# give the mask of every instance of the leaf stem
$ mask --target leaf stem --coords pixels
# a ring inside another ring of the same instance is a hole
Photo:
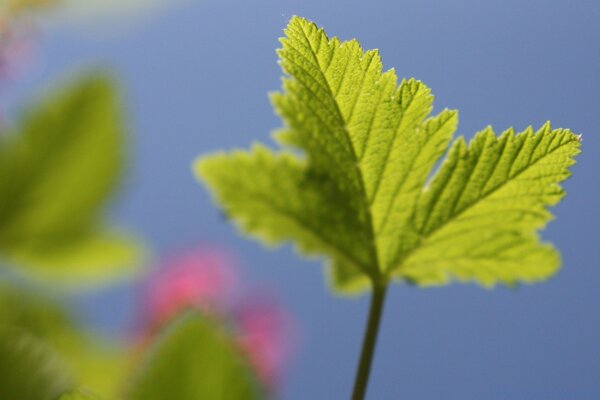
[[[367,387],[375,348],[387,290],[388,282],[381,284],[375,283],[373,286],[373,292],[371,300],[369,314],[362,346],[361,354],[354,385],[352,400],[364,400]]]

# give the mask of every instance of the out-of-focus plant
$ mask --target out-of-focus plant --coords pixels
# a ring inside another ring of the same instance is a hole
[[[264,391],[239,348],[231,339],[221,321],[191,311],[171,324],[160,336],[154,346],[149,352],[142,368],[133,382],[127,396],[130,400],[199,399],[248,400],[264,398]]]
[[[126,161],[124,124],[115,85],[105,74],[92,73],[70,81],[44,95],[41,99],[34,102],[12,124],[12,119],[3,121],[0,127],[0,280],[0,331],[10,333],[3,336],[6,365],[18,363],[15,358],[22,358],[25,364],[29,353],[37,365],[24,365],[22,369],[14,368],[0,376],[1,398],[38,399],[41,393],[56,399],[58,389],[80,383],[96,387],[101,393],[113,396],[125,367],[112,344],[81,328],[63,304],[48,295],[48,289],[62,287],[81,289],[83,285],[87,286],[132,276],[141,264],[141,249],[138,240],[108,222],[103,210],[118,188]],[[23,39],[17,33],[22,27],[21,13],[33,7],[41,7],[51,2],[5,2],[0,13],[0,55],[3,71],[12,68],[15,54],[9,50]],[[34,376],[42,378],[48,374],[63,377],[48,379],[56,384],[45,389],[42,381],[34,385]]]
[[[290,314],[280,306],[277,301],[263,293],[259,295],[239,286],[239,279],[232,262],[225,254],[207,248],[195,248],[179,253],[165,261],[155,274],[151,275],[145,289],[142,317],[136,340],[143,347],[170,322],[187,310],[196,310],[227,327],[234,348],[247,359],[249,365],[258,377],[264,390],[272,394],[276,393],[285,367],[295,343],[295,325]],[[193,377],[182,375],[179,380],[184,381]],[[177,359],[170,363],[178,364]]]
[[[17,118],[3,120],[0,129],[0,304],[0,398],[25,400],[132,399],[257,399],[275,395],[290,345],[289,315],[271,301],[257,301],[253,298],[236,299],[233,289],[238,278],[230,263],[219,253],[203,250],[186,252],[167,262],[167,266],[150,279],[142,322],[134,344],[100,338],[80,325],[56,289],[82,287],[128,277],[137,272],[141,253],[139,241],[106,219],[104,210],[120,184],[126,162],[126,138],[116,85],[105,74],[93,73],[66,83],[32,104]],[[17,70],[41,11],[51,10],[57,14],[107,13],[121,9],[144,8],[161,1],[93,1],[11,0],[0,4],[0,80]]]
[[[52,16],[52,12],[65,12],[77,17],[88,16],[96,16],[110,14],[114,15],[120,13],[137,12],[161,6],[172,5],[175,3],[182,3],[190,0],[88,0],[84,1],[78,0],[3,0],[0,3],[0,14],[4,20],[9,19],[13,19],[25,13],[29,13],[42,12],[48,16]]]
[[[443,285],[455,280],[475,282],[482,285],[531,283],[547,279],[558,270],[561,258],[550,244],[541,243],[537,233],[552,218],[548,209],[565,195],[559,184],[570,175],[569,169],[580,149],[580,137],[565,129],[553,129],[548,122],[535,132],[531,127],[518,134],[512,128],[497,136],[490,126],[475,135],[468,145],[462,136],[451,143],[457,124],[457,111],[445,110],[431,117],[433,95],[423,83],[413,79],[398,81],[394,70],[383,72],[378,50],[364,51],[356,40],[341,42],[304,18],[292,17],[278,53],[284,74],[283,91],[272,96],[273,105],[285,124],[275,139],[282,149],[278,152],[257,144],[249,151],[238,151],[200,158],[196,165],[197,174],[209,186],[216,200],[244,232],[271,244],[292,241],[304,252],[328,258],[330,279],[336,292],[349,294],[372,290],[372,301],[352,398],[361,400],[365,395],[373,354],[387,290],[391,282],[406,282],[420,286]],[[437,171],[434,166],[446,155]]]
[[[62,3],[62,0],[3,0],[0,3],[0,27],[5,27],[10,25],[11,23],[18,22],[20,17],[25,14],[37,11],[46,11],[49,9]]]
[[[80,27],[95,22],[104,23],[109,19],[114,23],[116,19],[122,18],[128,21],[146,16],[165,7],[171,7],[193,1],[192,0],[62,0],[1,0],[0,5],[0,32],[3,23],[12,22],[20,22],[24,18],[44,25],[51,24],[74,24]]]
[[[146,14],[161,7],[184,3],[188,0],[53,0],[0,0],[0,79],[19,70],[18,64],[29,56],[30,48],[39,29],[49,24],[79,23],[79,29],[96,20],[100,26],[105,23],[108,17],[113,22],[110,29],[114,28],[115,17],[119,16],[128,17],[138,17]]]
[[[60,0],[58,13],[73,20],[87,20],[108,17],[115,18],[115,16],[126,16],[133,17],[146,14],[155,10],[161,9],[163,7],[172,6],[194,0],[87,0],[83,1],[79,0]]]
[[[0,142],[0,258],[4,265],[19,267],[18,271],[36,277],[80,284],[86,281],[94,283],[135,271],[139,261],[140,252],[137,240],[104,220],[103,210],[119,184],[125,163],[123,122],[117,96],[112,82],[103,75],[93,74],[80,79],[54,91],[24,112],[16,126],[1,131]]]
[[[32,400],[52,400],[71,387],[70,377],[64,373],[65,367],[59,358],[48,345],[32,336],[28,332],[2,327],[0,331],[0,398],[7,399]]]
[[[77,389],[79,390],[74,390],[63,393],[59,399],[57,400],[100,400],[100,398],[86,389]]]
[[[122,357],[120,350],[111,343],[84,329],[75,322],[73,317],[61,302],[47,295],[39,294],[32,289],[10,286],[7,283],[0,285],[0,332],[9,332],[3,338],[7,350],[24,347],[19,343],[27,343],[40,350],[32,356],[38,364],[32,367],[23,367],[22,371],[10,367],[14,363],[6,357],[4,367],[11,370],[11,374],[0,372],[0,398],[15,399],[37,399],[43,397],[7,396],[2,388],[15,390],[29,390],[35,388],[36,393],[41,393],[45,386],[42,381],[37,385],[31,385],[32,376],[51,374],[57,376],[52,379],[64,391],[76,385],[83,385],[94,387],[98,392],[111,397],[117,394],[124,375],[128,367],[128,360]],[[24,349],[21,357],[26,357],[29,350]],[[11,353],[16,359],[20,353]]]
[[[0,5],[0,90],[5,82],[21,71],[22,67],[27,66],[27,61],[30,57],[31,49],[37,30],[34,23],[30,20],[29,15],[32,11],[39,11],[54,4],[55,0],[4,0]]]
[[[258,377],[269,392],[276,395],[284,372],[284,368],[291,357],[297,339],[295,325],[291,315],[274,300],[268,296],[261,295],[248,298],[239,303],[235,311],[235,340],[249,360]]]
[[[195,248],[177,253],[164,261],[154,273],[149,276],[144,291],[142,331],[147,334],[161,328],[183,310],[187,308],[197,308],[206,313],[220,313],[225,312],[235,287],[238,283],[238,278],[231,261],[226,255],[211,249],[203,248]]]
[[[24,289],[7,286],[0,286],[0,334],[0,353],[5,350],[4,363],[0,362],[0,372],[12,368],[10,373],[0,374],[0,398],[38,399],[55,398],[57,394],[79,387],[91,388],[105,399],[162,399],[166,398],[195,399],[200,393],[211,399],[256,399],[276,396],[284,365],[289,358],[294,332],[290,315],[271,298],[257,297],[251,292],[238,296],[239,290],[233,290],[238,280],[236,272],[227,257],[212,250],[194,249],[170,258],[159,271],[149,277],[141,298],[142,310],[139,314],[140,321],[131,343],[105,341],[75,323],[69,312],[59,303]],[[64,398],[77,398],[84,393],[74,392]]]

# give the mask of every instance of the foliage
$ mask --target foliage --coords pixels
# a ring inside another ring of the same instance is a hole
[[[294,320],[289,312],[275,299],[263,290],[251,289],[245,280],[240,278],[239,270],[229,255],[211,248],[201,247],[179,250],[172,256],[165,258],[156,272],[150,275],[144,287],[143,306],[139,316],[137,342],[148,343],[169,322],[187,310],[192,309],[227,320],[228,332],[238,348],[248,360],[250,366],[264,388],[271,394],[277,392],[285,367],[295,347],[296,330]]]
[[[559,268],[559,256],[552,246],[540,242],[537,233],[551,218],[548,207],[556,204],[565,193],[558,184],[570,175],[568,170],[579,151],[579,137],[566,129],[553,129],[548,122],[535,132],[531,127],[517,134],[510,128],[497,137],[490,126],[480,132],[468,143],[461,137],[450,143],[457,124],[457,111],[446,110],[432,116],[433,96],[422,82],[412,79],[404,80],[398,85],[394,69],[384,72],[378,50],[363,51],[356,40],[343,42],[328,38],[324,31],[305,19],[292,17],[278,53],[284,74],[283,91],[272,96],[273,106],[284,122],[284,128],[274,137],[282,149],[275,151],[256,143],[250,151],[238,151],[202,157],[195,164],[195,172],[210,188],[216,200],[243,231],[270,244],[292,241],[304,252],[324,256],[329,260],[334,287],[345,292],[361,291],[372,284],[385,286],[392,279],[427,285],[445,284],[452,280],[473,281],[486,286],[544,280]],[[440,167],[434,168],[446,153]]]
[[[65,393],[57,400],[99,400],[99,398],[85,390],[77,390],[73,391],[70,391],[66,393]]]
[[[46,299],[25,292],[3,288],[0,292],[0,398],[31,399],[55,399],[59,394],[78,386],[91,388],[104,398],[123,398],[123,388],[131,378],[130,370],[137,362],[131,348],[113,349],[97,338],[81,331],[72,322],[66,312]],[[202,394],[202,398],[243,399],[262,398],[263,386],[259,381],[249,355],[228,330],[214,318],[204,317],[196,311],[190,311],[167,326],[147,352],[125,398],[137,399],[168,398],[172,395],[179,399],[195,399],[196,394]],[[94,398],[92,394],[74,392],[62,396],[68,399],[85,395]]]
[[[248,400],[261,398],[259,385],[241,353],[228,337],[224,330],[216,322],[203,317],[196,312],[190,311],[170,326],[163,334],[149,354],[146,363],[132,387],[128,398],[132,400],[172,399],[188,400],[199,399]]]
[[[23,330],[1,328],[0,333],[0,398],[7,399],[32,400],[53,400],[71,386],[71,378],[65,366],[57,355],[47,346]]]
[[[446,110],[432,116],[433,95],[423,83],[414,79],[398,81],[394,69],[384,72],[378,50],[363,51],[356,40],[342,42],[303,18],[291,18],[279,54],[284,75],[282,92],[272,95],[272,102],[284,125],[275,138],[279,148],[275,150],[256,143],[250,151],[239,150],[200,158],[195,165],[196,174],[209,185],[215,198],[245,232],[273,245],[293,241],[302,252],[327,258],[333,287],[343,293],[357,293],[372,287],[374,292],[353,398],[364,397],[388,283],[394,279],[423,286],[445,284],[453,280],[476,282],[487,287],[540,281],[554,274],[561,264],[556,250],[537,236],[552,217],[549,211],[565,194],[559,184],[567,178],[580,146],[580,137],[565,129],[553,129],[549,123],[517,133],[511,128],[498,135],[488,126],[468,142],[462,137],[452,140],[458,121],[457,111]],[[285,352],[285,315],[245,299],[232,318],[221,318],[231,277],[218,261],[198,252],[176,260],[174,269],[151,284],[148,314],[137,335],[143,351],[147,341],[154,340],[124,392],[121,387],[136,359],[131,347],[118,354],[75,324],[67,308],[19,285],[0,287],[0,399],[96,399],[87,386],[106,398],[145,399],[256,399],[269,397]],[[38,279],[46,290],[49,282],[91,283],[133,272],[141,250],[136,240],[105,220],[103,210],[118,187],[125,164],[125,136],[119,101],[112,81],[101,74],[92,74],[53,92],[25,112],[14,128],[5,129],[0,136],[0,258],[15,270]],[[6,14],[55,2],[28,0],[6,2]],[[173,320],[186,307],[186,314]],[[17,281],[7,274],[0,278]]]
[[[74,287],[133,274],[141,254],[137,240],[104,221],[102,209],[119,185],[125,162],[125,138],[122,118],[114,84],[104,75],[94,72],[48,94],[46,98],[29,107],[12,129],[5,122],[0,137],[0,255],[3,266],[11,266],[13,271],[35,279],[35,288],[13,282],[15,277],[3,272],[2,278],[10,278],[6,284],[0,285],[0,331],[19,332],[9,344],[21,348],[23,343],[27,344],[25,353],[10,353],[27,363],[28,347],[32,347],[32,357],[48,358],[58,374],[64,374],[73,383],[90,385],[106,396],[114,396],[124,374],[125,360],[105,341],[84,331],[74,323],[69,312],[53,299],[44,294],[52,283],[68,284]],[[19,389],[24,394],[6,398],[28,398],[30,382],[13,379],[10,387],[16,394]],[[56,388],[52,386],[44,393],[51,393],[53,399],[69,387]],[[58,384],[64,380],[49,377]],[[37,390],[44,392],[41,381]]]
[[[123,124],[115,89],[111,81],[102,75],[92,74],[50,94],[42,101],[30,107],[21,117],[16,127],[2,133],[0,137],[0,255],[9,264],[22,267],[21,271],[33,276],[68,282],[96,281],[131,272],[140,256],[139,246],[133,238],[103,221],[102,210],[117,187],[123,172],[125,158]]]
[[[33,292],[27,289],[10,288],[0,284],[0,330],[7,330],[26,333],[33,340],[60,358],[60,364],[64,373],[74,383],[89,386],[108,398],[113,398],[120,388],[128,361],[119,350],[110,343],[80,328],[73,320],[72,316],[54,299]],[[25,386],[29,386],[28,381],[25,381]]]

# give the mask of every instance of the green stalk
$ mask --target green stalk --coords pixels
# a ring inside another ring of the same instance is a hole
[[[376,343],[386,295],[388,283],[386,282],[383,284],[373,284],[373,292],[371,300],[369,314],[362,346],[361,354],[354,385],[352,400],[363,400],[366,392]]]

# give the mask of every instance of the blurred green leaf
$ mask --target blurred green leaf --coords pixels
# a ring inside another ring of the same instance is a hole
[[[63,394],[59,399],[60,400],[98,400],[100,399],[96,396],[90,393],[86,390],[74,390],[76,391],[71,391]]]
[[[172,399],[187,400],[209,399],[214,400],[249,400],[262,398],[259,385],[242,355],[221,326],[195,312],[189,312],[170,326],[151,350],[145,363],[131,390],[129,399],[134,400]]]
[[[37,277],[79,283],[83,280],[93,282],[132,272],[140,257],[140,247],[132,237],[111,227],[102,220],[102,212],[108,200],[114,193],[123,174],[125,138],[122,118],[114,84],[103,75],[90,75],[48,95],[44,100],[30,107],[12,132],[4,132],[0,138],[0,254],[8,264],[22,267],[23,271]]]
[[[71,319],[68,313],[52,300],[24,289],[18,290],[0,286],[0,330],[10,329],[25,332],[61,356],[63,363],[73,374],[72,378],[75,383],[91,387],[99,394],[108,398],[115,398],[121,386],[129,361],[117,347],[82,330]]]
[[[44,343],[38,340],[33,336],[21,330],[15,329],[0,329],[0,398],[8,400],[53,400],[65,391],[72,387],[72,381],[67,367],[53,351]]]

